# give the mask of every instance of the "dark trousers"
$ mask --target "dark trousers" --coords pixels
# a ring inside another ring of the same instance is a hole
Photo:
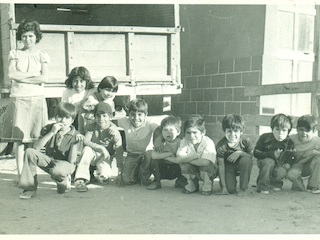
[[[167,161],[163,159],[152,159],[151,162],[151,168],[153,169],[154,181],[156,182],[160,182],[161,179],[173,180],[174,179],[179,178],[184,178],[181,173],[181,169],[179,165],[179,164],[172,163]]]
[[[232,194],[237,192],[237,186],[236,188],[237,182],[237,176],[239,176],[240,184],[239,189],[244,190],[248,189],[253,162],[251,157],[240,157],[237,161],[233,163],[228,161],[225,158],[225,177],[226,185],[228,192]]]

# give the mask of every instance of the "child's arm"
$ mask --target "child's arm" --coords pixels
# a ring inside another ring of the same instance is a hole
[[[63,127],[64,127],[64,124],[60,123],[55,123],[52,127],[50,131],[36,141],[35,141],[34,145],[34,149],[39,150],[41,150],[52,137],[57,134],[59,130]]]
[[[165,158],[165,160],[166,160],[173,163],[178,164],[177,158],[173,156],[170,157]]]
[[[174,156],[173,155],[171,152],[158,152],[154,150],[153,150],[151,154],[153,160],[154,159],[164,159],[170,157]]]
[[[45,62],[41,64],[41,71],[39,72],[21,72],[13,69],[9,70],[9,74],[8,75],[10,79],[13,79],[17,81],[17,82],[33,84],[39,84],[47,82],[48,78],[48,74],[49,70],[48,63]]]
[[[101,153],[105,159],[110,158],[110,155],[107,149],[103,146],[99,144],[95,143],[91,141],[93,134],[93,132],[91,131],[87,131],[85,135],[84,144],[85,145],[90,147],[95,151]]]
[[[226,187],[225,174],[225,168],[224,159],[219,157],[217,158],[218,162],[218,168],[220,181],[221,189],[221,193],[219,193],[223,195],[227,195],[229,194]]]
[[[252,156],[252,155],[243,151],[239,150],[237,151],[236,151],[229,155],[229,158],[228,156],[227,161],[232,162],[238,161],[236,160],[240,157],[246,157],[246,156],[251,158]]]
[[[274,150],[268,151],[267,152],[264,148],[265,144],[264,143],[267,136],[268,135],[262,135],[258,140],[256,146],[255,146],[253,154],[255,158],[259,159],[270,158],[275,159],[274,153],[276,152]]]
[[[73,144],[70,149],[68,159],[68,161],[72,164],[76,165],[77,157],[78,144]]]

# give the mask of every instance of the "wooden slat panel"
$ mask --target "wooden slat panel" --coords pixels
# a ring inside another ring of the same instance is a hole
[[[125,35],[123,34],[83,34],[75,33],[74,38],[74,46],[75,50],[79,50],[85,49],[88,51],[116,51],[114,52],[124,51],[125,47]]]
[[[319,91],[320,87],[320,82],[299,82],[295,83],[276,84],[268,85],[264,85],[258,86],[246,87],[245,91],[245,95],[248,96],[253,96],[270,95],[281,94],[302,93],[308,93],[316,91]]]

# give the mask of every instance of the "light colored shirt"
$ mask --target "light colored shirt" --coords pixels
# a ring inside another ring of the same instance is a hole
[[[11,50],[8,57],[9,61],[15,60],[16,62],[15,70],[22,72],[39,72],[39,76],[41,73],[43,63],[50,63],[50,58],[48,54],[42,50],[38,50],[34,52],[27,52],[22,50],[18,50],[14,49],[15,50]],[[42,84],[34,84],[20,83],[12,79],[11,92],[10,97],[23,97],[40,96],[44,96],[44,88]]]
[[[292,134],[294,135],[290,135],[290,139],[293,141],[294,145],[294,149],[296,150],[296,154],[297,156],[301,156],[304,155],[304,158],[313,154],[313,150],[317,150],[320,151],[320,139],[319,137],[315,135],[310,141],[306,142],[302,142],[298,136],[298,134]]]
[[[142,153],[148,150],[152,150],[153,148],[152,139],[153,133],[158,126],[157,124],[153,123],[151,123],[147,118],[146,121],[140,127],[136,128],[131,124],[129,118],[125,117],[118,120],[118,126],[124,129],[126,142],[126,148],[128,152],[133,153]]]
[[[61,100],[63,102],[67,102],[73,104],[76,108],[78,112],[80,107],[81,101],[83,101],[84,100],[96,90],[95,88],[86,90],[79,93],[77,92],[73,89],[68,88],[64,90]]]
[[[216,163],[216,150],[214,142],[209,137],[205,136],[204,135],[197,149],[195,149],[193,144],[188,141],[184,137],[181,141],[180,146],[177,152],[177,156],[184,157],[185,157],[191,154],[199,154],[201,158],[206,159],[212,162],[212,163]]]

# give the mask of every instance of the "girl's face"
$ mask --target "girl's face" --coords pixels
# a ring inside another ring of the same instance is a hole
[[[193,127],[189,127],[191,128],[187,128],[187,130],[185,132],[185,137],[188,141],[194,145],[199,144],[201,142],[204,135],[205,134],[198,129],[199,128]]]
[[[165,140],[165,141],[170,142],[176,139],[176,138],[180,133],[179,129],[178,131],[177,128],[173,125],[166,125],[168,126],[164,126],[162,130],[162,135]]]
[[[274,137],[277,141],[282,142],[284,140],[285,140],[289,133],[289,129],[286,127],[280,128],[282,127],[275,126],[272,130],[272,131]]]
[[[116,93],[111,90],[113,89],[105,88],[104,89],[100,89],[100,92],[103,99],[107,99],[112,98],[114,97]]]
[[[78,76],[76,77],[72,80],[72,86],[74,90],[78,93],[85,91],[86,85],[86,80],[82,79],[82,78]]]
[[[25,48],[32,48],[36,43],[36,36],[33,31],[29,31],[24,33],[21,35],[21,40],[24,45]]]

